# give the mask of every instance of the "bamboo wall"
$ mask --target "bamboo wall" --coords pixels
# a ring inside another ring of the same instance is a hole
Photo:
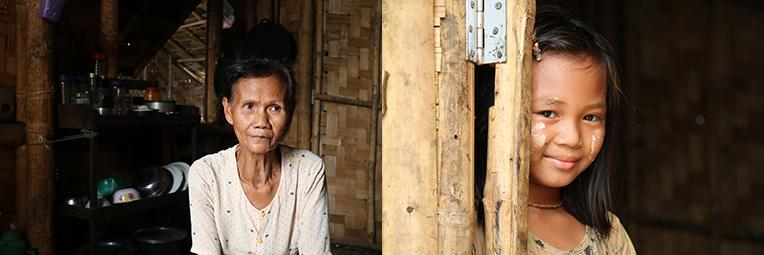
[[[764,161],[761,156],[764,151],[764,139],[756,128],[764,123],[764,106],[762,102],[764,77],[759,62],[764,56],[764,51],[761,47],[764,5],[748,1],[686,1],[672,2],[651,0],[624,4],[625,68],[628,91],[638,111],[632,123],[631,152],[627,207],[631,219],[627,224],[638,252],[642,254],[763,254],[764,208]]]
[[[381,180],[377,177],[377,125],[375,105],[377,98],[378,79],[379,15],[378,1],[353,1],[323,0],[318,8],[323,16],[318,18],[321,37],[317,58],[319,83],[314,86],[314,94],[317,99],[314,103],[314,121],[318,122],[313,132],[318,145],[317,153],[324,158],[329,189],[330,227],[332,239],[346,243],[367,245],[378,242],[375,236],[379,230],[380,218],[379,188],[375,190]]]

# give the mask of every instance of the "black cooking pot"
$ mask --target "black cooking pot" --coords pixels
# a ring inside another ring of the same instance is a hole
[[[152,227],[138,230],[133,234],[133,239],[141,254],[156,255],[164,255],[187,254],[189,253],[184,244],[188,236],[188,232],[180,228],[170,227]]]
[[[93,248],[94,252],[93,254],[99,254],[122,255],[131,255],[136,254],[137,248],[133,245],[127,241],[121,240],[103,240],[97,242]],[[91,245],[86,245],[78,248],[74,253],[76,255],[90,255]]]

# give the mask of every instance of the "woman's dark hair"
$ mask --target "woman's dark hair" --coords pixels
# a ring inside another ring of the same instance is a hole
[[[284,88],[284,95],[285,109],[288,115],[288,124],[290,123],[296,106],[296,79],[295,74],[291,67],[286,61],[257,57],[247,57],[236,60],[232,65],[228,67],[225,73],[224,82],[226,88],[222,96],[232,100],[234,95],[235,87],[240,80],[250,78],[265,78],[271,76],[276,77]]]
[[[594,228],[603,236],[608,236],[612,227],[607,213],[612,209],[613,201],[611,177],[615,176],[618,171],[624,168],[626,142],[624,125],[626,102],[621,85],[619,71],[613,49],[606,39],[580,21],[567,17],[562,10],[556,7],[543,7],[537,12],[535,27],[535,41],[539,46],[543,62],[543,55],[554,54],[562,54],[574,56],[589,56],[599,63],[607,75],[607,102],[606,131],[602,148],[591,165],[567,186],[561,189],[561,196],[564,202],[564,208],[581,222]],[[485,148],[477,149],[482,142],[481,148],[487,146],[487,109],[493,102],[493,79],[478,79],[476,107],[477,111],[485,111],[485,116],[476,118],[476,143],[476,162],[484,161],[486,156]],[[485,163],[476,164],[476,196],[481,196],[475,201],[479,206],[479,220],[482,220],[482,193],[485,180]],[[476,76],[483,72],[489,75],[493,72],[477,69]],[[491,104],[486,107],[479,104]]]

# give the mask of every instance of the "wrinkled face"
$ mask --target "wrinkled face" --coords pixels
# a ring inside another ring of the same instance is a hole
[[[532,78],[533,88],[532,115],[532,136],[533,142],[530,169],[530,179],[531,185],[560,188],[568,185],[590,165],[600,151],[605,133],[606,99],[606,76],[603,68],[589,56],[574,56],[552,53],[544,56],[543,60],[534,63]]]
[[[285,109],[284,88],[279,79],[274,76],[269,76],[262,78],[247,78],[239,80],[236,84],[231,99],[223,98],[223,104],[226,120],[233,126],[235,134],[240,144],[239,148],[255,154],[264,154],[276,148],[287,126],[289,117]]]

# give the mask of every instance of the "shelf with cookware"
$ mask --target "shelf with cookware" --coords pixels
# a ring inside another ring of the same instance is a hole
[[[189,165],[197,158],[197,128],[201,118],[196,107],[178,105],[172,112],[128,112],[121,115],[103,114],[85,104],[58,104],[56,137],[60,140],[73,140],[54,144],[56,151],[56,198],[58,214],[74,220],[87,221],[87,239],[79,238],[92,246],[104,237],[119,235],[127,237],[134,234],[137,226],[163,225],[163,221],[172,221],[175,226],[187,226],[188,197],[186,178]],[[72,250],[74,246],[64,249]]]

